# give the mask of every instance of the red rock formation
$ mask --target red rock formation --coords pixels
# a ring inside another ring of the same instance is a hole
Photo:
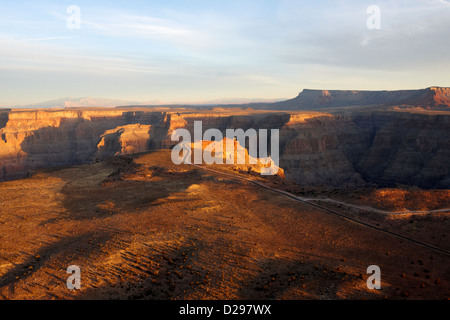
[[[120,126],[112,130],[108,130],[101,136],[101,140],[97,145],[97,151],[96,158],[103,159],[107,157],[128,154],[133,154],[145,152],[150,149],[150,133],[151,125],[131,124],[133,125]]]

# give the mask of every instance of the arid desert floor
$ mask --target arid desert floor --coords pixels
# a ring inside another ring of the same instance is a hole
[[[257,180],[268,186],[310,198],[329,198],[357,205],[363,204],[385,210],[401,211],[398,205],[394,209],[389,199],[401,196],[410,209],[431,210],[448,205],[448,191],[430,191],[420,196],[429,200],[428,207],[410,202],[414,191],[396,190],[322,191],[299,188],[287,181],[272,179],[267,180],[226,167],[214,169],[231,175],[224,175],[188,165],[174,166],[170,160],[170,151],[164,150],[85,165],[40,171],[25,179],[0,183],[0,299],[356,299],[449,299],[449,255],[444,253],[357,223],[243,180],[234,179],[232,175]],[[325,207],[374,226],[407,236],[446,250],[450,249],[446,233],[449,225],[449,211],[430,214],[385,214],[366,211],[331,202],[316,201]],[[81,290],[68,290],[66,270],[72,264],[81,268]],[[366,283],[370,264],[381,267],[381,290],[368,290]]]

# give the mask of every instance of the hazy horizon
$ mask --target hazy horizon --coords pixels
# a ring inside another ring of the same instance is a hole
[[[351,1],[309,3],[305,1],[286,0],[209,2],[205,1],[139,1],[91,2],[83,1],[23,1],[3,4],[1,8],[5,18],[0,21],[0,81],[2,85],[0,107],[23,106],[68,97],[89,97],[160,104],[201,104],[216,101],[246,100],[251,102],[294,98],[303,88],[335,90],[389,90],[420,89],[432,86],[450,87],[450,62],[448,58],[450,44],[447,40],[450,27],[450,3],[444,0],[386,1],[361,1],[356,4]],[[372,4],[380,8],[380,29],[368,29],[367,22],[371,16],[367,10]],[[79,27],[69,27],[68,22],[77,17],[72,5],[79,10]]]
[[[71,97],[62,98],[45,101],[41,101],[24,105],[16,105],[4,106],[0,105],[0,108],[5,108],[24,109],[28,108],[33,109],[57,108],[100,107],[115,107],[136,105],[137,106],[159,106],[182,105],[203,106],[218,105],[239,105],[263,103],[269,103],[285,101],[295,97],[270,99],[258,98],[221,98],[205,101],[161,101],[157,100],[145,101],[130,101],[111,98],[99,97],[79,97],[75,98]],[[421,90],[436,87],[444,87],[438,85],[436,86],[429,86],[425,88],[417,88],[399,89],[399,91],[408,91]],[[302,90],[318,90],[335,91],[334,89],[324,88],[306,88]],[[343,89],[341,91],[392,91],[390,90],[365,90]]]

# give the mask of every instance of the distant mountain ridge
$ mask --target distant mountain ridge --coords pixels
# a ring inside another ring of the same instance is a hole
[[[420,107],[427,109],[441,109],[448,110],[450,107],[450,88],[440,87],[430,87],[425,89],[413,90],[383,91],[362,91],[340,90],[317,90],[305,89],[297,97],[293,99],[272,104],[269,108],[284,110],[312,109],[329,108],[353,106],[385,105],[387,106],[406,105]]]
[[[140,102],[123,100],[102,98],[85,97],[81,98],[72,98],[66,97],[64,98],[58,99],[27,105],[15,106],[12,108],[35,109],[39,109],[62,108],[72,108],[95,107],[115,107],[119,105],[135,104],[137,105],[141,104]]]
[[[17,105],[10,107],[6,107],[0,106],[0,109],[51,109],[80,108],[104,108],[148,106],[177,107],[199,107],[224,106],[230,105],[231,106],[245,104],[255,103],[254,101],[258,101],[257,103],[262,103],[267,104],[280,101],[282,99],[235,98],[210,100],[196,103],[165,103],[162,101],[157,100],[147,101],[136,101],[91,97],[75,98],[65,97],[58,99],[25,105]]]

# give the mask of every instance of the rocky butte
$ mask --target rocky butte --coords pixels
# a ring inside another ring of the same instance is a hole
[[[198,107],[182,106],[171,108],[150,106],[144,107],[90,108],[43,110],[0,109],[0,181],[24,177],[31,171],[42,168],[90,163],[117,155],[138,153],[156,149],[169,149],[177,143],[171,141],[171,132],[182,127],[193,133],[194,121],[202,121],[204,129],[216,128],[225,133],[226,129],[280,129],[280,166],[287,178],[305,186],[324,186],[341,187],[374,185],[387,186],[402,184],[427,188],[450,188],[450,88],[432,87],[419,90],[379,91],[304,90],[298,97],[284,102],[225,106],[218,109],[204,106]]]

